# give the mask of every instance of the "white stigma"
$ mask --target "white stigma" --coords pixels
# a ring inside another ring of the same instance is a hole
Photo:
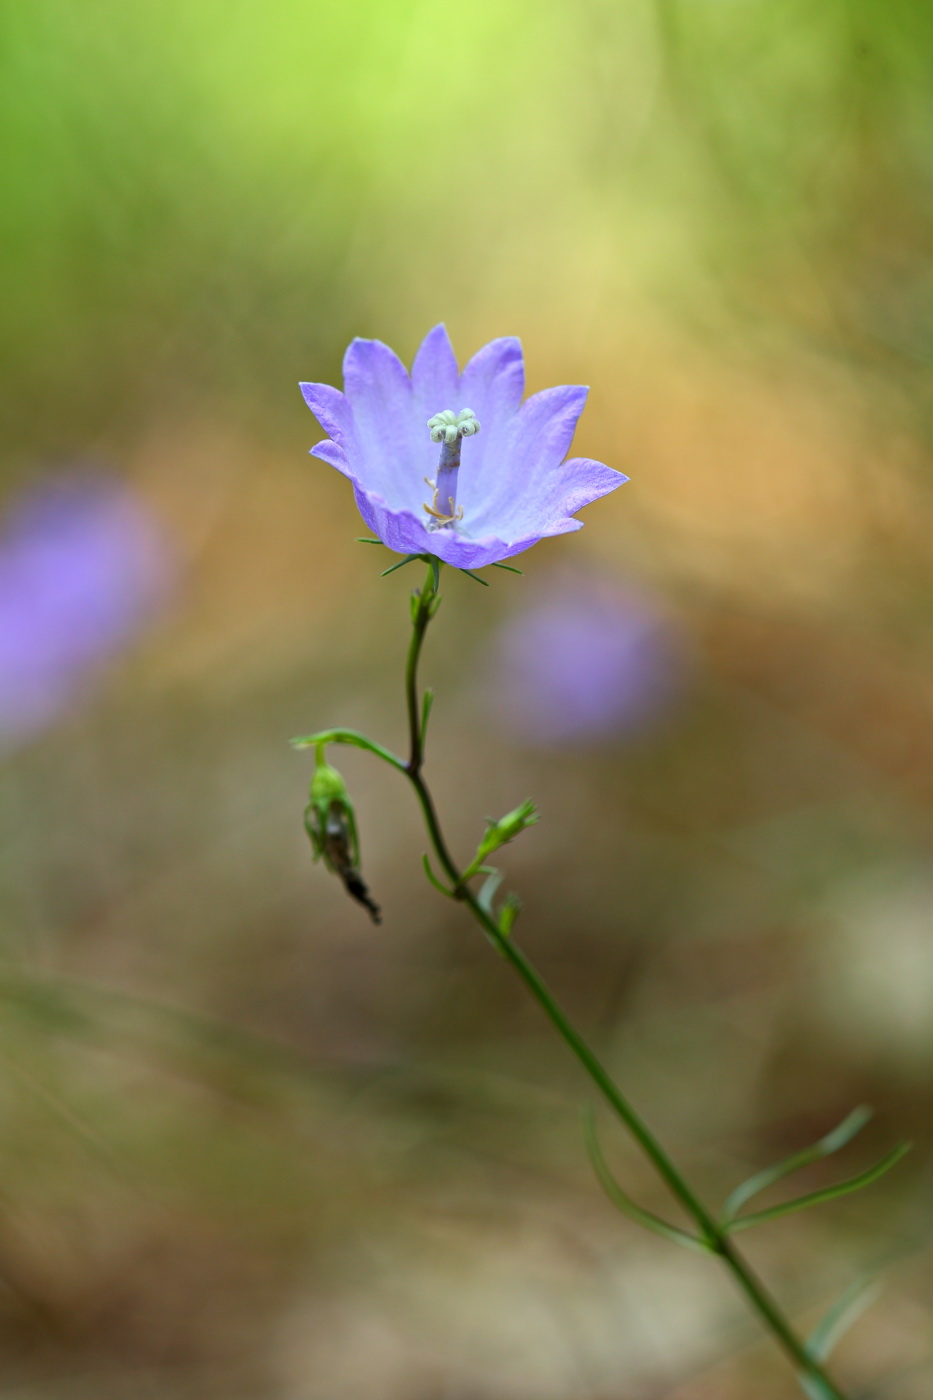
[[[433,415],[427,424],[432,442],[442,444],[436,482],[426,478],[427,484],[432,487],[434,494],[432,503],[423,505],[430,518],[429,529],[435,530],[458,522],[463,517],[463,508],[456,505],[457,476],[460,464],[462,438],[475,435],[481,427],[471,408],[464,408],[458,412],[448,409]]]

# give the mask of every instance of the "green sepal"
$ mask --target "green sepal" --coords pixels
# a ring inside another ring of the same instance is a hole
[[[355,542],[357,542],[380,545],[384,543],[377,538],[367,537],[355,537]]]
[[[871,1167],[856,1176],[777,1205],[724,1223],[722,1227],[724,1233],[733,1234],[791,1213],[853,1193],[871,1184],[887,1173],[909,1151],[912,1143],[902,1141]]]
[[[491,566],[511,572],[516,575],[523,576],[523,571],[517,567],[501,562],[494,562]]]
[[[402,567],[423,557],[419,554],[410,554],[381,572],[381,577],[386,577]]]
[[[808,1147],[755,1174],[739,1185],[728,1197],[723,1208],[723,1220],[727,1221],[735,1217],[740,1209],[754,1196],[788,1175],[839,1150],[854,1138],[873,1116],[873,1110],[865,1105],[860,1105],[832,1130]]]
[[[705,1254],[715,1252],[712,1245],[703,1239],[668,1223],[659,1217],[636,1204],[620,1186],[611,1172],[602,1153],[597,1134],[595,1116],[591,1107],[587,1105],[584,1109],[584,1133],[588,1155],[596,1175],[610,1201],[624,1214],[652,1232],[685,1248]]]
[[[470,570],[461,567],[460,572],[461,572],[483,586],[490,586],[488,581],[481,578]]]

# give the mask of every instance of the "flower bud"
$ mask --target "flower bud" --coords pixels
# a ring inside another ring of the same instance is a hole
[[[516,836],[522,831],[539,820],[539,815],[533,802],[526,801],[497,821],[487,820],[487,829],[478,847],[474,865],[478,866],[491,854]]]
[[[327,868],[340,877],[348,893],[368,909],[374,922],[381,922],[380,910],[372,899],[359,871],[359,843],[353,806],[342,775],[324,760],[324,745],[319,745],[317,752],[316,768],[310,786],[309,801],[304,814],[305,827],[311,843],[315,861],[322,858]]]

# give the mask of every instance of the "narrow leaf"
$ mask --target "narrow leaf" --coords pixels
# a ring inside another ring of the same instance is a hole
[[[436,595],[439,589],[440,567],[441,561],[434,555],[429,556],[433,574],[433,590]]]
[[[509,937],[515,921],[522,907],[522,903],[518,895],[511,893],[506,896],[498,917],[499,929],[505,939]]]
[[[291,746],[297,749],[304,749],[328,743],[338,743],[355,746],[373,754],[403,773],[407,773],[407,764],[400,758],[382,746],[356,731],[348,729],[331,729],[314,734],[293,738],[290,742]]]
[[[841,1338],[876,1300],[881,1291],[880,1284],[869,1278],[860,1278],[851,1285],[828,1311],[811,1334],[806,1343],[806,1349],[809,1355],[819,1362],[825,1361]]]
[[[871,1184],[885,1174],[909,1151],[911,1143],[903,1142],[896,1146],[874,1165],[857,1176],[761,1211],[725,1223],[723,1227],[726,1233],[735,1233],[761,1223],[828,1201],[850,1194]]]
[[[809,1400],[836,1400],[837,1392],[831,1391],[827,1385],[817,1376],[808,1376],[798,1372],[798,1380],[802,1389]]]
[[[591,1108],[587,1105],[584,1111],[584,1131],[588,1155],[597,1177],[610,1201],[624,1214],[649,1230],[683,1247],[703,1253],[711,1252],[711,1247],[703,1240],[666,1222],[659,1217],[637,1205],[622,1189],[612,1174],[603,1156],[596,1131],[595,1116]]]
[[[488,581],[481,578],[478,575],[467,569],[463,568],[460,571],[475,581],[483,586],[489,586]]]
[[[383,542],[379,539],[368,537],[355,537],[355,542],[374,544],[382,544]]]
[[[491,566],[511,572],[518,575],[523,576],[523,571],[520,569],[514,566],[500,562],[496,562]]]
[[[786,1176],[837,1151],[848,1143],[869,1122],[873,1111],[864,1104],[854,1109],[837,1127],[810,1146],[757,1173],[738,1186],[726,1200],[723,1210],[723,1219],[728,1222],[754,1196]]]
[[[455,897],[452,891],[443,884],[436,876],[433,871],[427,854],[423,853],[422,859],[425,873],[429,881],[439,892],[452,899]]]
[[[423,744],[425,737],[434,699],[434,690],[429,688],[424,693],[421,716],[420,735]]]
[[[478,904],[486,913],[492,916],[493,912],[493,902],[498,889],[504,878],[504,872],[490,866],[481,866],[476,873],[485,872],[488,878],[484,882],[477,897]]]

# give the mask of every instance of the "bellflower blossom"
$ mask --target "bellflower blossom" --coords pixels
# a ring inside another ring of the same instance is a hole
[[[127,486],[103,472],[85,469],[27,489],[9,505],[0,532],[0,747],[7,748],[30,737],[60,717],[76,699],[91,673],[124,645],[166,600],[172,571],[168,542],[142,500]]]
[[[386,546],[402,554],[431,554],[456,567],[475,570],[521,552],[541,539],[582,528],[574,513],[628,480],[622,473],[588,458],[565,459],[588,392],[583,386],[561,386],[544,390],[523,401],[524,369],[520,342],[514,337],[499,338],[481,348],[461,373],[445,328],[439,324],[427,335],[415,357],[410,375],[390,347],[376,340],[354,339],[344,357],[344,393],[326,384],[302,383],[302,395],[329,437],[310,450],[350,479],[363,520]]]

